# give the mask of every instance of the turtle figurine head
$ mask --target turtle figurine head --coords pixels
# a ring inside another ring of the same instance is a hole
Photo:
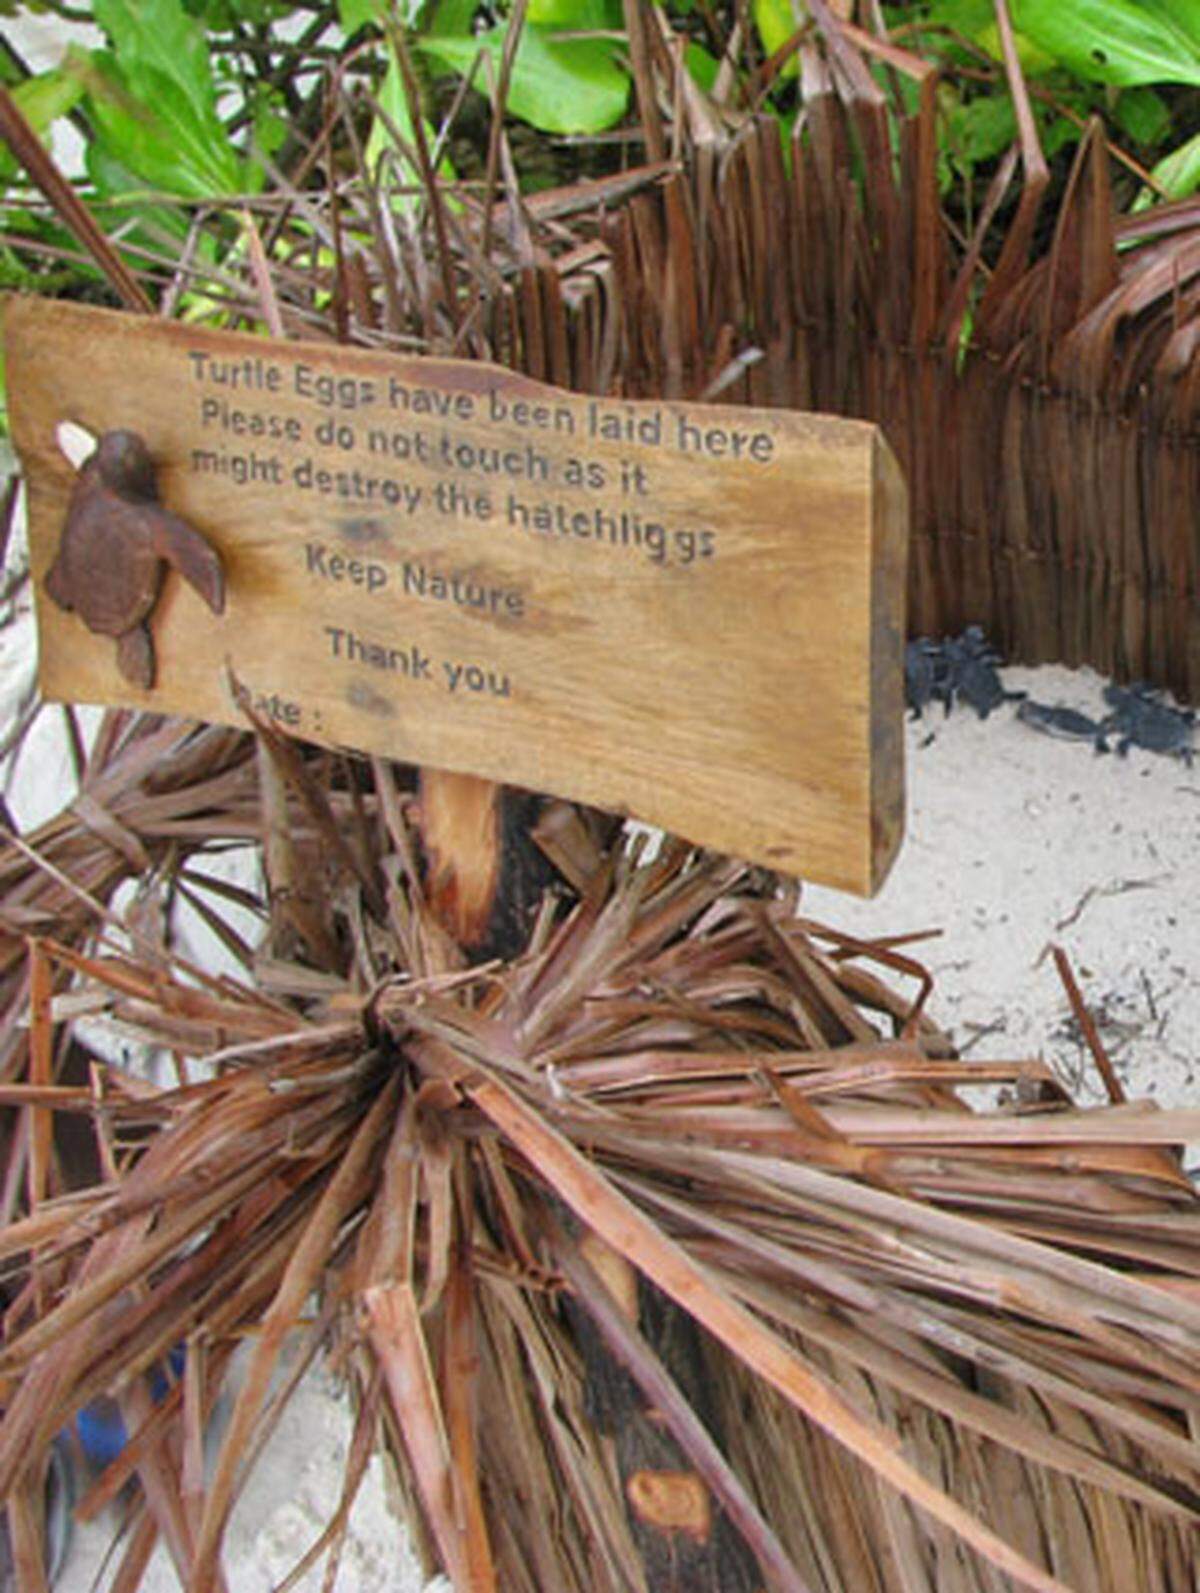
[[[127,681],[145,690],[153,688],[156,668],[150,622],[168,566],[176,570],[196,591],[215,614],[224,611],[225,585],[220,558],[200,532],[159,503],[153,461],[145,442],[134,432],[122,429],[105,432],[77,475],[57,555],[46,577],[46,589],[52,600],[65,610],[75,612],[93,632],[116,639],[118,664]]]
[[[137,433],[127,429],[116,429],[102,434],[89,461],[106,486],[120,495],[133,500],[158,501],[158,496],[153,462],[145,443]]]

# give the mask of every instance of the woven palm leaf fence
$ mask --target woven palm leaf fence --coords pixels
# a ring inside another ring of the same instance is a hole
[[[881,424],[905,469],[912,497],[911,634],[948,634],[978,622],[1014,660],[1091,665],[1105,674],[1153,680],[1191,701],[1200,696],[1198,573],[1200,381],[1200,204],[1190,201],[1123,218],[1114,215],[1108,154],[1098,122],[1089,126],[1056,212],[1046,213],[1049,177],[1014,54],[1010,76],[1023,138],[998,171],[971,238],[957,239],[943,220],[937,184],[936,74],[859,34],[862,51],[834,25],[799,45],[804,105],[791,149],[783,150],[773,118],[740,117],[718,140],[710,129],[683,173],[626,205],[605,228],[622,315],[621,381],[629,394],[722,392],[720,398],[861,416]],[[920,86],[919,111],[896,124],[886,93],[868,69],[871,56],[912,74]],[[1021,194],[998,243],[996,209],[1015,183]],[[985,245],[997,255],[987,272],[980,268]]]
[[[237,1493],[292,1384],[272,1380],[285,1348],[332,1356],[355,1387],[357,1418],[342,1496],[312,1557],[335,1556],[375,1440],[394,1455],[422,1552],[460,1588],[565,1593],[702,1585],[797,1590],[1191,1589],[1200,1537],[1200,1211],[1180,1158],[1200,1115],[1120,1100],[1083,1108],[1040,1061],[963,1062],[928,1015],[929,981],[904,941],[862,943],[807,919],[792,887],[667,838],[657,851],[602,816],[558,802],[505,802],[529,909],[509,912],[490,957],[465,945],[460,890],[428,825],[432,783],[402,767],[305,746],[255,722],[243,733],[112,712],[80,762],[81,794],[57,819],[0,851],[6,1329],[0,1360],[0,1476],[22,1591],[41,1589],[40,1456],[80,1407],[104,1392],[120,1399],[131,1441],[82,1501],[85,1514],[123,1493],[130,1520],[112,1586],[132,1590],[160,1539],[192,1593],[236,1585],[220,1568],[221,1537]],[[706,101],[673,73],[674,45],[631,3],[629,29],[648,163],[521,201],[498,117],[482,183],[444,193],[426,140],[365,171],[354,107],[332,96],[325,134],[345,173],[330,192],[281,178],[223,269],[114,249],[33,150],[26,163],[134,312],[172,303],[194,271],[225,316],[272,332],[496,359],[580,391],[743,398],[880,415],[908,460],[917,504],[916,616],[930,630],[970,614],[1028,653],[1071,651],[1148,674],[1152,581],[1115,529],[1061,554],[1084,468],[1054,428],[1069,425],[1097,452],[1118,371],[1128,385],[1186,308],[1186,232],[1113,257],[1099,142],[1088,142],[1050,258],[1031,266],[1032,204],[1024,204],[981,298],[976,254],[945,235],[934,203],[930,80],[890,162],[884,106],[863,61],[881,47],[830,19],[797,39],[807,111],[790,169],[777,137],[737,104]],[[97,1014],[162,1052],[160,1083],[92,1058],[82,1076],[72,1018]],[[267,880],[259,950],[233,927],[253,897],[205,876],[206,853],[256,843]],[[171,950],[170,907],[179,898],[201,913],[243,972],[216,977]],[[1146,470],[1177,434],[1145,412],[1123,429],[1122,471]],[[88,1128],[98,1172],[69,1190],[56,1127]],[[632,1466],[624,1447],[634,1407],[665,1446],[657,1464]],[[231,1407],[214,1463],[201,1464],[208,1417],[224,1390]],[[147,1379],[182,1344],[184,1371],[156,1406]],[[1107,358],[1144,294],[1138,360]],[[1047,385],[1101,370],[1076,402],[1050,401]],[[1158,672],[1185,686],[1186,623]],[[115,917],[114,892],[139,883],[135,907]],[[889,49],[886,64],[921,76],[920,64]]]

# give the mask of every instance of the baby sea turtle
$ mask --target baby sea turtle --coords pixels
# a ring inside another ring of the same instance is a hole
[[[116,638],[118,666],[128,682],[149,690],[155,679],[155,656],[148,622],[157,602],[168,565],[178,571],[216,614],[224,611],[224,577],[219,557],[198,530],[160,505],[152,460],[142,439],[130,430],[104,432],[76,479],[57,556],[47,575],[45,586],[52,600],[65,610],[77,612],[91,631]]]
[[[1079,710],[1060,705],[1050,705],[1028,698],[1017,706],[1016,717],[1035,730],[1057,739],[1090,743],[1097,753],[1107,753],[1109,749],[1101,724]]]
[[[943,701],[947,715],[951,705],[951,692],[941,646],[928,638],[920,637],[907,643],[905,654],[905,691],[907,705],[914,720],[923,717],[924,709],[937,699]]]
[[[1195,754],[1194,741],[1195,713],[1189,709],[1178,709],[1167,702],[1163,693],[1144,682],[1136,682],[1127,688],[1111,684],[1104,689],[1104,700],[1111,710],[1103,722],[1103,729],[1118,737],[1117,752],[1123,757],[1131,746],[1181,759],[1188,767],[1192,766]]]
[[[955,700],[972,707],[981,719],[986,719],[993,710],[1005,702],[1022,700],[1026,693],[1019,691],[1009,691],[1003,686],[996,666],[1001,662],[1000,655],[988,642],[980,625],[969,625],[959,637],[947,639],[944,647]]]
[[[996,666],[1001,662],[999,653],[989,644],[981,627],[972,623],[957,637],[947,637],[937,642],[922,636],[908,643],[905,656],[906,699],[913,718],[921,718],[925,708],[935,701],[943,702],[947,716],[955,702],[971,706],[982,720],[1004,702],[1020,701],[1026,693],[1009,691],[1004,688]]]

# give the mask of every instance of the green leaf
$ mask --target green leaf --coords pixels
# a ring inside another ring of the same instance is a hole
[[[365,25],[381,23],[387,14],[386,0],[338,0],[338,15],[340,24],[347,36],[352,35]]]
[[[215,87],[204,32],[176,0],[94,0],[95,19],[112,41],[124,80],[132,93],[148,105],[155,105],[155,96],[169,87],[185,100],[191,122],[197,126],[209,125],[216,133],[222,131],[216,112]]]
[[[252,98],[253,110],[254,145],[268,156],[276,155],[286,140],[291,124],[283,95],[265,84],[255,84]]]
[[[427,16],[425,36],[466,35],[472,34],[475,15],[478,8],[477,0],[436,0]]]
[[[928,9],[925,19],[932,25],[948,29],[966,39],[972,40],[997,60],[1003,59],[993,0],[937,0]],[[1022,69],[1031,74],[1043,73],[1053,68],[1054,60],[1037,47],[1029,37],[1015,28],[1015,42]]]
[[[413,124],[400,70],[393,49],[388,47],[389,65],[376,97],[380,109],[411,148],[413,142]],[[365,161],[368,172],[374,174],[382,155],[395,146],[384,116],[377,115],[373,120],[365,151]]]
[[[686,71],[703,92],[710,93],[714,87],[719,69],[719,61],[692,39],[686,43],[684,58]]]
[[[927,8],[925,20],[934,25],[949,28],[965,37],[977,38],[980,33],[994,23],[995,12],[992,0],[939,0]]]
[[[609,0],[528,0],[527,21],[541,27],[580,32],[612,29],[621,26],[621,12],[618,0],[611,4]]]
[[[1200,132],[1155,165],[1152,170],[1152,175],[1165,191],[1169,199],[1176,200],[1188,197],[1200,188]],[[1137,210],[1154,201],[1148,193],[1144,204],[1140,195],[1135,205]]]
[[[82,96],[82,88],[69,72],[56,68],[29,78],[11,90],[12,96],[33,131],[44,140],[54,121],[71,110]],[[0,142],[0,190],[13,180],[17,172],[17,160],[6,145]]]
[[[1120,93],[1113,111],[1116,122],[1128,136],[1140,145],[1155,145],[1166,135],[1171,119],[1170,111],[1165,101],[1156,91],[1148,87],[1134,87]]]
[[[170,255],[177,255],[187,237],[189,220],[181,212],[144,197],[145,187],[139,176],[114,157],[103,142],[97,139],[88,144],[85,153],[86,170],[99,199],[105,202],[98,207],[98,219],[108,233],[120,232],[122,239]]]
[[[544,132],[562,134],[600,132],[616,124],[624,114],[629,100],[629,79],[615,63],[611,45],[597,40],[558,40],[530,23],[523,31],[512,68],[507,107],[516,116]],[[481,50],[491,56],[494,77],[499,73],[506,29],[499,26],[477,36],[434,36],[416,40],[417,48],[453,71],[468,74]],[[477,86],[485,89],[486,79],[477,79]]]
[[[144,180],[171,193],[201,198],[239,192],[258,184],[234,152],[217,112],[216,89],[204,33],[175,0],[95,0],[95,16],[114,42],[115,58],[95,53],[105,87],[94,95],[96,120],[114,155]]]
[[[1200,7],[1195,0],[1142,0],[1143,9],[1153,12],[1161,19],[1174,26],[1190,40],[1193,48],[1200,52]]]
[[[376,116],[369,135],[365,155],[367,170],[373,174],[384,154],[395,147],[392,127],[411,149],[415,147],[415,132],[408,99],[395,51],[388,45],[389,65],[377,96],[377,101],[382,114]],[[399,209],[408,212],[419,202],[418,195],[396,195],[395,203]],[[449,159],[444,155],[437,168],[440,176],[452,180],[455,174]],[[430,123],[421,119],[428,146],[432,149],[437,136]]]
[[[1052,70],[1056,64],[1054,56],[1038,46],[1027,32],[1014,30],[1015,43],[1019,62],[1026,75],[1043,75]],[[976,35],[976,42],[997,61],[1003,61],[1003,52],[998,25],[993,21]]]
[[[219,125],[216,135],[207,125],[197,125],[189,105],[164,88],[148,102],[131,92],[114,59],[103,51],[92,53],[93,70],[88,81],[89,107],[97,142],[116,161],[140,179],[142,185],[187,198],[206,198],[242,191],[249,181]]]
[[[1008,148],[1017,135],[1016,116],[1011,97],[1004,91],[977,97],[950,114],[948,129],[948,141],[955,156],[968,165],[991,160]]]
[[[338,0],[339,23],[347,36],[351,36],[364,26],[374,25],[382,27],[393,14],[405,29],[415,29],[425,5],[425,0],[397,0],[394,11],[388,0]],[[476,0],[469,0],[471,16],[474,11]]]
[[[1047,159],[1052,159],[1060,150],[1078,142],[1083,134],[1079,123],[1065,116],[1050,114],[1039,116],[1039,136],[1043,152]]]
[[[287,0],[184,0],[185,10],[200,21],[206,32],[231,32],[241,23],[259,27],[267,26],[293,13],[296,8]]]
[[[769,57],[782,47],[806,18],[807,12],[802,0],[754,0],[753,0],[752,14],[765,54]],[[799,69],[799,63],[793,54],[779,75],[784,78],[795,77]]]
[[[1153,13],[1129,0],[1020,0],[1014,7],[1014,22],[1036,45],[1084,80],[1130,85],[1141,83],[1180,82],[1200,84],[1200,54],[1187,33],[1162,14]]]
[[[12,96],[35,132],[43,136],[55,120],[71,111],[82,97],[83,89],[71,73],[60,68],[55,68],[28,79],[12,91]]]

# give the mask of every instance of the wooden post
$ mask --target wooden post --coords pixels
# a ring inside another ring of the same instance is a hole
[[[584,1312],[569,1307],[573,1331],[587,1370],[589,1410],[599,1430],[611,1440],[626,1496],[631,1532],[643,1562],[650,1593],[675,1593],[682,1589],[713,1589],[725,1593],[758,1593],[764,1582],[756,1560],[712,1500],[709,1489],[644,1402],[634,1382],[614,1360]],[[527,927],[549,879],[549,868],[530,836],[538,801],[481,779],[422,769],[420,780],[420,825],[428,863],[428,895],[443,925],[474,958],[515,956],[523,949]],[[625,1260],[597,1240],[584,1243],[589,1258],[639,1327],[716,1440],[722,1441],[717,1417],[707,1396],[697,1329],[685,1313],[641,1282]]]

